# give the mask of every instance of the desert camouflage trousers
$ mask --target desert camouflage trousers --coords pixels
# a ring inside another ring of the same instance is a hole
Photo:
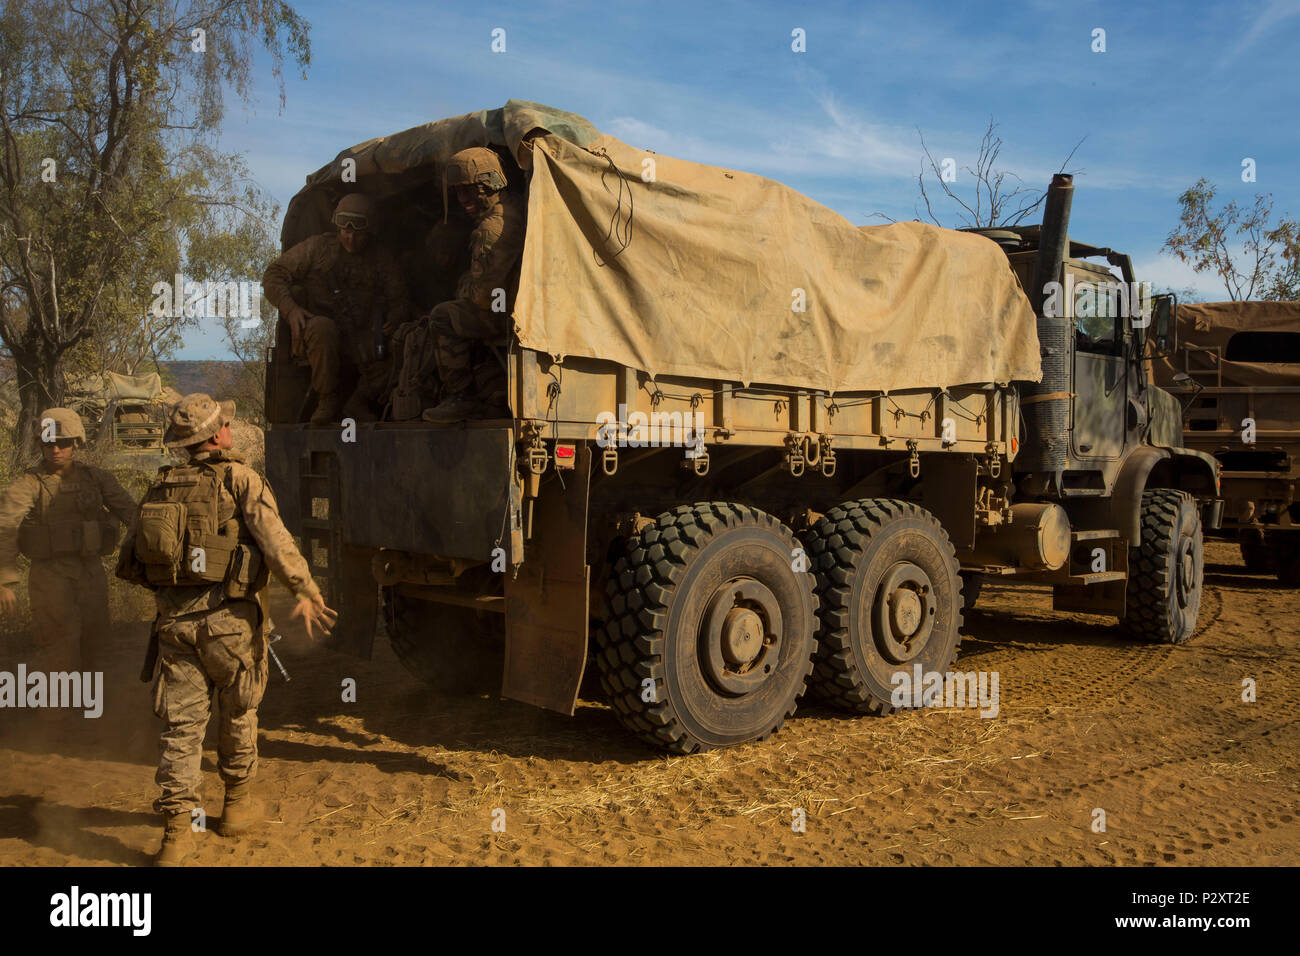
[[[48,671],[101,670],[110,633],[106,574],[99,557],[33,560],[29,574],[28,586],[35,654],[32,664]]]
[[[444,398],[472,391],[475,396],[492,404],[505,404],[508,383],[505,371],[494,356],[474,364],[472,351],[476,341],[497,339],[508,335],[508,315],[480,308],[468,300],[457,299],[441,303],[432,310],[426,319],[406,324],[399,332],[394,344],[394,354],[401,356],[401,372],[394,398],[394,418],[419,417],[421,409],[432,403],[436,392],[433,382],[435,371]],[[415,396],[406,414],[401,414],[399,396]]]
[[[159,654],[153,689],[154,711],[166,723],[160,739],[160,758],[156,781],[163,790],[153,809],[168,815],[187,811],[200,805],[202,747],[214,696],[219,710],[218,770],[227,787],[253,778],[257,765],[257,709],[265,690],[268,675],[266,645],[261,631],[258,605],[252,601],[231,601],[210,612],[157,619]]]
[[[381,408],[385,400],[387,381],[390,375],[389,360],[375,357],[373,348],[362,354],[343,334],[335,321],[325,316],[316,315],[306,322],[303,331],[303,346],[311,371],[311,384],[319,396],[333,394],[343,388],[348,392],[339,395],[347,414],[355,415]]]

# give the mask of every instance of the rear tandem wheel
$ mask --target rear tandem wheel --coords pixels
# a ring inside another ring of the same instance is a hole
[[[609,616],[596,636],[602,689],[620,721],[648,745],[677,753],[692,753],[766,739],[793,713],[812,665],[816,603],[812,574],[796,570],[798,541],[778,519],[756,509],[724,501],[677,507],[629,538],[608,582]]]

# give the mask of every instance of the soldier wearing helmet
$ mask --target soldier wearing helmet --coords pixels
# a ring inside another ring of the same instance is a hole
[[[78,414],[67,408],[50,408],[41,412],[36,422],[36,437],[42,451],[43,463],[26,471],[0,494],[0,613],[13,614],[18,606],[13,587],[19,580],[16,556],[20,552],[31,560],[28,587],[38,660],[47,670],[96,670],[101,658],[109,620],[106,574],[100,557],[115,551],[121,523],[130,523],[136,511],[135,501],[109,472],[75,460],[75,449],[85,445],[85,432]]]
[[[233,452],[234,403],[196,392],[181,399],[170,413],[165,444],[188,455],[187,463],[160,469],[123,544],[116,576],[151,588],[155,595],[153,702],[156,715],[164,721],[156,781],[162,790],[153,807],[166,818],[163,840],[155,863],[178,866],[195,848],[191,812],[200,805],[202,748],[214,696],[219,706],[218,770],[226,787],[220,825],[223,836],[236,836],[262,821],[263,808],[250,789],[257,770],[257,711],[267,684],[267,652],[260,595],[273,573],[297,600],[291,617],[301,617],[310,639],[314,626],[327,635],[337,616],[327,607],[306,563],[281,519],[271,487]]]
[[[498,154],[489,148],[474,147],[452,155],[443,173],[444,221],[431,232],[427,242],[432,272],[459,273],[453,297],[436,305],[416,334],[405,336],[401,385],[394,397],[394,417],[416,417],[420,408],[408,405],[408,415],[399,413],[401,395],[431,396],[434,370],[441,387],[441,403],[424,411],[425,421],[452,422],[468,418],[507,417],[505,373],[495,357],[480,350],[475,362],[475,342],[505,338],[511,331],[510,311],[518,279],[517,271],[524,244],[526,206],[523,197],[510,190]],[[455,224],[447,221],[453,208],[457,211]]]
[[[264,294],[286,320],[290,329],[293,355],[307,358],[318,402],[310,422],[322,425],[348,416],[360,421],[373,420],[383,404],[385,388],[390,374],[388,352],[392,334],[408,318],[407,290],[400,271],[392,255],[377,242],[375,204],[362,193],[351,193],[338,200],[332,219],[337,231],[314,236],[290,248],[269,266],[263,278]]]

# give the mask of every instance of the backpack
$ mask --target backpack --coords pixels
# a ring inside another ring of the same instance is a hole
[[[241,598],[260,590],[267,583],[268,571],[260,550],[238,516],[238,508],[223,520],[220,514],[220,489],[224,484],[231,496],[229,463],[218,460],[163,467],[142,501],[134,543],[134,561],[143,566],[145,582],[152,587],[201,586],[225,582],[227,597]]]

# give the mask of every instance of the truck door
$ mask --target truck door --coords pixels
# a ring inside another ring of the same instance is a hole
[[[1073,367],[1072,456],[1083,461],[1117,459],[1124,451],[1128,391],[1137,385],[1128,381],[1123,346],[1122,305],[1118,295],[1118,280],[1108,271],[1104,276],[1078,272],[1073,298],[1075,329],[1075,354]]]

